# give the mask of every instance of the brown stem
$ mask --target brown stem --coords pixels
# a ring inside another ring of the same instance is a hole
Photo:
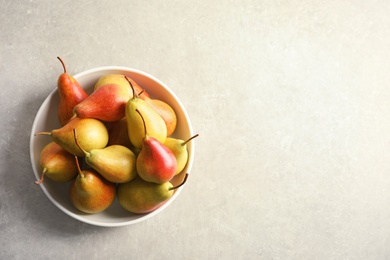
[[[143,89],[141,89],[143,90],[138,93],[138,97],[143,93],[146,91]]]
[[[47,170],[47,168],[44,168],[42,172],[42,173],[41,177],[39,181],[35,181],[35,184],[39,185],[40,184],[44,181],[44,176]]]
[[[126,76],[125,77],[125,78],[129,83],[132,90],[133,98],[135,98],[139,96],[137,95],[136,95],[134,87],[130,79]]]
[[[136,109],[136,112],[140,115],[143,122],[144,130],[145,138],[147,135],[147,130],[145,121],[142,115],[138,109]]]
[[[51,132],[37,132],[39,133],[35,133],[34,136],[41,135],[51,135]]]
[[[183,183],[181,183],[178,185],[174,187],[169,188],[169,190],[173,190],[178,188],[182,186],[186,183],[187,179],[188,179],[189,173],[186,173],[186,174],[182,182]]]
[[[72,120],[77,117],[77,113],[74,111],[73,110],[73,115],[72,116],[68,121],[68,122]]]
[[[57,57],[57,60],[58,58],[61,63],[63,67],[64,71],[64,73],[67,73],[66,67],[64,62],[63,61],[60,57]]]
[[[184,146],[185,145],[190,141],[195,138],[199,136],[199,134],[196,134],[190,138],[182,143],[181,145]]]
[[[79,163],[78,158],[75,154],[74,156],[75,158],[78,171],[81,178],[84,178],[84,174],[80,167]]]
[[[73,128],[74,138],[76,144],[81,151],[87,156],[89,156],[89,152],[88,152],[81,147],[78,141],[76,128]]]

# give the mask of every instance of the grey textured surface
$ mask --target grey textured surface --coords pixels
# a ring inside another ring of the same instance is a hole
[[[390,259],[390,72],[390,1],[276,1],[272,0],[216,1],[64,1],[34,0],[10,1],[0,0],[0,83],[1,87],[0,162],[0,259]],[[120,228],[100,228],[73,220],[54,206],[34,182],[29,155],[29,137],[34,117],[44,99],[55,87],[61,68],[56,56],[61,56],[67,63],[69,73],[74,74],[92,68],[107,65],[127,66],[145,71],[162,80],[180,97],[192,119],[194,131],[201,135],[196,141],[195,163],[188,184],[177,200],[164,211],[153,218],[139,224]]]

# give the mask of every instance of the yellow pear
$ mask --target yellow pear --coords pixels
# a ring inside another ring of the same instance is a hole
[[[186,166],[188,159],[187,143],[198,136],[200,134],[196,134],[187,140],[183,140],[176,138],[168,137],[164,143],[165,146],[171,150],[175,157],[176,158],[177,166],[175,175],[179,174],[184,168]]]
[[[134,147],[141,149],[145,135],[145,131],[144,124],[142,118],[138,115],[137,109],[143,116],[149,137],[152,137],[163,143],[165,142],[167,135],[167,128],[165,123],[161,116],[150,106],[143,100],[139,98],[134,89],[131,82],[129,82],[133,91],[134,96],[128,100],[125,111],[128,127],[128,133],[130,141]]]
[[[52,130],[51,132],[39,132],[34,135],[47,135],[51,136],[54,142],[55,142],[70,153],[81,157],[85,155],[83,152],[76,144],[74,138],[74,129],[76,129],[79,137],[79,141],[81,145],[84,149],[89,150],[103,148],[107,145],[109,136],[106,126],[100,121],[96,119],[90,118],[81,119],[81,118],[76,117],[71,119],[68,123],[60,128]]]

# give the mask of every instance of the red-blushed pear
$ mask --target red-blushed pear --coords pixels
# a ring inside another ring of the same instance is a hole
[[[163,144],[156,139],[152,137],[148,136],[147,129],[144,119],[141,113],[137,109],[136,111],[142,119],[145,132],[142,147],[140,152],[137,157],[136,166],[138,174],[143,180],[160,184],[171,180],[176,172],[177,165],[175,157],[171,150],[169,149]]]
[[[62,127],[72,118],[73,114],[73,108],[78,104],[88,97],[88,95],[81,86],[75,78],[68,74],[66,68],[65,64],[61,58],[57,57],[61,63],[63,67],[64,72],[59,76],[57,84],[57,88],[59,95],[59,102],[57,110],[57,116]]]
[[[177,165],[176,171],[175,175],[179,174],[183,170],[187,163],[188,159],[187,143],[193,139],[199,136],[199,134],[197,134],[186,140],[185,141],[177,138],[168,137],[164,143],[164,145],[168,147],[173,153],[176,159]]]
[[[101,212],[107,209],[113,202],[115,198],[116,194],[116,185],[113,183],[106,180],[93,169],[89,170],[81,170],[78,160],[77,156],[75,156],[76,163],[78,168],[78,175],[72,183],[70,187],[69,194],[71,202],[77,209],[85,213],[96,213]]]
[[[175,190],[185,184],[189,174],[186,174],[182,183],[175,187],[169,182],[167,182],[160,184],[145,181],[137,176],[136,178],[129,182],[118,185],[118,201],[121,206],[126,210],[133,213],[140,214],[148,213],[153,211],[157,209],[167,202],[173,195]]]
[[[132,90],[129,85],[129,84],[124,75],[120,74],[108,74],[100,77],[96,83],[94,87],[94,91],[101,87],[102,86],[108,84],[117,84],[128,90],[132,97]],[[143,92],[143,96],[141,98],[143,99],[149,97],[150,97],[148,93],[141,88],[134,80],[129,77],[125,76],[131,81],[136,93],[138,93]]]
[[[76,177],[78,172],[76,163],[74,160],[74,156],[65,150],[60,146],[54,142],[50,142],[41,150],[39,162],[40,168],[42,172],[41,177],[39,181],[35,181],[35,184],[41,184],[44,180],[45,175],[50,179],[57,182],[66,182],[71,180]]]
[[[133,152],[128,148],[124,146],[120,145],[114,145],[108,146],[104,148],[98,149],[94,149],[87,151],[82,148],[78,142],[77,133],[76,129],[74,129],[74,135],[75,141],[77,145],[84,153],[85,162],[95,170],[107,180],[114,183],[122,183],[127,182],[131,180],[137,175],[136,168],[136,158]]]
[[[74,113],[74,117],[85,118],[93,118],[101,120],[107,122],[113,122],[119,120],[125,116],[125,109],[127,101],[131,98],[129,91],[117,84],[107,84],[102,86],[95,91],[87,98],[83,101],[74,107],[73,111]]]
[[[39,132],[34,135],[48,135],[52,137],[53,141],[72,154],[80,157],[84,156],[83,151],[75,144],[73,129],[77,129],[77,132],[79,137],[79,141],[83,148],[87,150],[97,149],[106,147],[108,140],[108,132],[106,126],[100,121],[96,119],[90,118],[81,119],[76,117],[70,120],[66,125],[61,127],[62,128],[55,129],[50,132]]]

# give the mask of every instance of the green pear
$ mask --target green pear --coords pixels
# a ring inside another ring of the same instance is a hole
[[[78,172],[76,164],[74,160],[74,156],[65,150],[60,146],[54,142],[51,142],[42,149],[40,156],[39,163],[42,173],[41,177],[39,181],[35,181],[36,184],[41,184],[44,180],[45,175],[50,179],[57,182],[66,182],[71,180],[76,177]]]
[[[164,145],[170,149],[174,155],[177,163],[177,167],[176,170],[175,175],[179,174],[184,168],[186,166],[188,159],[187,143],[198,136],[200,135],[198,134],[197,134],[185,141],[177,138],[168,137],[164,143]]]
[[[115,198],[116,194],[116,186],[114,183],[110,182],[105,179],[98,173],[94,169],[86,170],[82,171],[79,164],[76,155],[75,157],[78,169],[78,175],[72,183],[70,187],[69,194],[71,202],[77,209],[85,213],[96,213],[101,212],[108,208],[113,202]]]
[[[103,148],[107,146],[108,140],[108,132],[106,126],[100,121],[96,119],[88,118],[82,119],[77,117],[70,120],[66,125],[61,127],[62,128],[55,129],[50,132],[39,132],[34,135],[50,135],[55,142],[70,153],[77,156],[81,157],[85,155],[84,152],[75,144],[73,129],[77,129],[79,143],[85,150],[89,150]]]
[[[136,168],[136,158],[133,152],[128,148],[124,146],[120,145],[114,145],[108,146],[104,148],[98,149],[94,149],[87,151],[82,148],[78,142],[77,133],[75,129],[74,131],[75,141],[79,148],[83,151],[85,155],[85,162],[95,170],[107,180],[114,183],[122,183],[127,182],[131,180],[137,175]]]
[[[127,120],[128,128],[128,133],[130,141],[134,147],[138,148],[142,147],[143,140],[145,137],[145,133],[143,121],[136,111],[140,111],[144,118],[146,126],[148,130],[148,135],[156,139],[162,143],[164,143],[166,139],[167,135],[167,128],[165,123],[161,116],[149,105],[143,100],[138,97],[135,93],[131,81],[128,81],[133,91],[133,97],[129,99],[126,105],[125,115]]]
[[[162,206],[165,203],[173,196],[175,190],[184,184],[188,177],[187,173],[182,183],[175,187],[169,182],[167,182],[160,184],[145,181],[138,176],[129,182],[118,185],[118,201],[121,206],[126,210],[133,213],[140,214],[151,212]]]

